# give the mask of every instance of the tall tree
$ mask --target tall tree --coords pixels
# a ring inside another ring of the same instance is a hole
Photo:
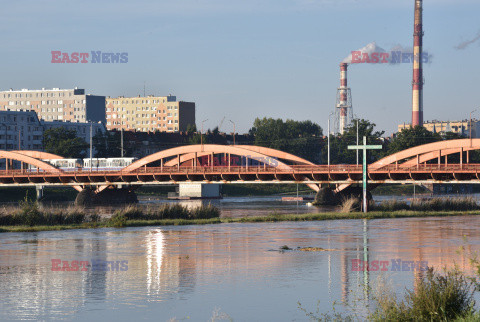
[[[93,138],[93,144],[95,151],[95,157],[100,158],[104,158],[121,157],[121,133],[117,131],[107,131],[103,133],[99,131]],[[128,154],[124,151],[124,157]]]
[[[417,146],[434,142],[441,141],[442,137],[440,134],[431,132],[425,128],[421,126],[417,126],[412,128],[407,128],[398,133],[390,143],[388,147],[388,154],[392,154],[403,150]],[[447,136],[451,138],[451,135]]]
[[[254,144],[257,145],[276,149],[297,155],[313,162],[320,162],[322,143],[323,145],[322,129],[319,125],[309,121],[300,121],[288,120],[284,121],[281,119],[265,118],[261,119],[257,118],[249,132],[254,138]]]
[[[356,164],[356,150],[348,150],[348,145],[356,145],[357,137],[357,120],[358,122],[358,130],[359,144],[363,144],[363,136],[367,136],[367,144],[383,145],[384,143],[382,137],[384,135],[384,131],[379,131],[375,130],[376,124],[364,119],[354,119],[351,124],[347,127],[342,135],[330,136],[330,158],[331,164]],[[368,162],[374,162],[383,156],[385,152],[381,150],[376,150],[368,152]],[[323,148],[322,159],[323,163],[327,163],[328,151],[328,147],[326,144]],[[362,163],[362,156],[360,153],[359,158],[359,162]]]
[[[67,158],[84,158],[87,154],[86,150],[90,147],[83,139],[76,136],[76,130],[69,130],[62,127],[47,129],[44,133],[43,142],[45,151],[51,153]]]

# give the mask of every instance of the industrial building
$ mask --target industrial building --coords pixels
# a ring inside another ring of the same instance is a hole
[[[442,121],[434,120],[432,121],[428,121],[423,123],[423,127],[432,132],[437,133],[444,134],[448,132],[452,132],[460,135],[466,137],[470,137],[470,120],[454,121]],[[471,132],[472,138],[476,138],[480,137],[480,120],[472,119],[471,124]],[[410,128],[412,126],[409,124],[404,124],[406,123],[398,125],[398,130],[399,132],[406,128]]]
[[[186,131],[189,125],[195,125],[195,103],[189,102],[177,101],[175,96],[156,96],[150,95],[146,97],[130,97],[106,98],[106,125],[108,130],[118,130],[152,132],[181,132]]]
[[[42,88],[41,90],[31,90],[27,89],[2,91],[0,93],[0,111],[21,111],[25,110],[34,111],[40,120],[49,121],[91,122],[105,122],[105,96],[86,95],[84,89],[61,89],[57,88],[49,89]]]

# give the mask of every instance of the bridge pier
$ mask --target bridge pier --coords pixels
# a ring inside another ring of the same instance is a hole
[[[93,188],[87,187],[76,196],[75,205],[83,206],[104,205],[110,205],[125,204],[138,203],[137,197],[134,191],[131,187],[117,188],[106,189],[96,194]]]
[[[315,205],[324,206],[335,206],[339,204],[339,201],[335,193],[332,188],[328,187],[322,187],[317,193],[315,197],[315,201],[314,203]]]
[[[213,199],[217,199],[221,197],[220,184],[216,184],[194,183],[179,183],[179,198],[196,198]]]
[[[44,186],[36,186],[36,200],[39,201],[42,199],[43,199],[44,195]]]

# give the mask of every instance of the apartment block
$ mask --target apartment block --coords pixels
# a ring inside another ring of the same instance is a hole
[[[43,128],[35,112],[31,111],[0,111],[0,150],[16,150],[20,149],[35,150],[42,150],[43,134]]]
[[[98,133],[106,133],[106,128],[103,122],[93,122],[89,123],[79,122],[67,122],[53,121],[49,122],[45,121],[41,121],[41,124],[44,131],[55,128],[64,128],[68,130],[73,130],[76,132],[76,136],[83,139],[85,142],[90,143],[90,132],[94,136]]]
[[[424,127],[431,132],[435,133],[439,133],[443,134],[447,132],[452,132],[466,137],[470,137],[470,120],[454,121],[442,121],[435,120],[431,121],[427,121],[423,123],[423,127]],[[473,138],[477,138],[480,137],[480,121],[476,119],[471,119],[471,133]],[[405,124],[405,123],[398,126],[398,130],[399,132],[406,128],[410,128],[410,124]]]
[[[32,111],[0,111],[0,150],[43,150],[43,137],[44,131],[54,128],[60,127],[76,131],[76,136],[83,139],[88,143],[90,140],[90,132],[92,128],[93,137],[99,132],[104,133],[106,129],[103,123],[99,122],[95,123],[67,122],[53,121],[43,121],[39,120],[37,114]]]
[[[195,102],[176,101],[176,96],[156,96],[150,95],[146,97],[130,97],[106,98],[106,125],[108,130],[119,130],[149,132],[182,132],[186,131],[189,125],[195,125]]]
[[[61,89],[57,88],[49,89],[42,88],[41,90],[32,90],[26,89],[16,90],[0,91],[0,111],[20,111],[25,110],[34,111],[40,120],[49,121],[91,122],[105,122],[105,96],[86,95],[84,89]]]

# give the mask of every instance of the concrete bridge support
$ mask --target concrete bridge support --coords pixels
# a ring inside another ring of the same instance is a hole
[[[129,187],[125,187],[120,189],[116,188],[106,189],[96,194],[92,188],[87,187],[80,192],[77,196],[75,201],[75,205],[83,206],[102,205],[112,205],[125,204],[138,203],[138,200],[133,188]]]
[[[217,184],[193,183],[180,183],[179,186],[179,198],[202,198],[206,199],[210,198],[213,199],[217,199],[221,197],[220,186],[222,185]]]
[[[39,201],[42,199],[43,199],[44,195],[44,187],[42,186],[36,186],[36,200]]]

